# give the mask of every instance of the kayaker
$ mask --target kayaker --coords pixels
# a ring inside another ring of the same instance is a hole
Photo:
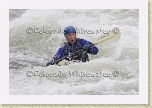
[[[65,56],[70,55],[71,55],[71,56],[64,58],[69,61],[74,61],[85,62],[89,61],[88,53],[94,55],[96,55],[98,52],[98,48],[95,46],[91,46],[90,48],[91,43],[92,44],[91,42],[84,39],[76,38],[76,30],[73,26],[69,26],[64,29],[64,35],[67,41],[68,42],[63,43],[65,44],[60,48],[59,49],[55,55],[52,60],[47,63],[46,66],[57,64],[60,62],[58,60]],[[80,50],[82,51],[79,51]]]

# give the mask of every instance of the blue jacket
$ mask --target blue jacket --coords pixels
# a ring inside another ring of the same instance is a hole
[[[71,52],[71,54],[76,51],[83,49],[85,45],[89,45],[88,46],[92,44],[91,42],[84,39],[81,39],[77,38],[74,44],[70,44],[69,42],[65,42],[63,46],[60,48],[59,49],[55,55],[52,61],[58,60],[59,59],[70,54]],[[98,48],[96,46],[92,46],[85,52],[83,51],[76,53],[69,58],[66,58],[66,60],[72,61],[76,60],[84,62],[89,61],[88,55],[87,53],[94,55],[98,53]]]

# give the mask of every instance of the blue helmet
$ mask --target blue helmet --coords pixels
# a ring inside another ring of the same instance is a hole
[[[64,36],[65,36],[70,33],[76,33],[76,29],[72,26],[69,26],[65,28],[64,31]]]

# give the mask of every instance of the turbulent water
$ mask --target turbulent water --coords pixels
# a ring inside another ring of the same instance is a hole
[[[69,95],[112,95],[139,95],[139,49],[138,42],[139,19],[139,15],[138,10],[10,10],[9,13],[9,80],[9,93],[12,95],[42,95],[46,94],[53,95],[60,95],[64,94]],[[62,31],[65,27],[71,25],[77,28],[77,37],[86,39],[92,42],[96,42],[99,35],[108,30],[117,27],[121,32],[121,37],[119,41],[114,43],[103,46],[104,45],[97,45],[99,51],[97,55],[89,55],[91,59],[89,62],[83,63],[72,63],[66,66],[57,66],[55,65],[47,67],[44,67],[47,62],[55,55],[56,51],[60,48],[64,41],[66,41]]]

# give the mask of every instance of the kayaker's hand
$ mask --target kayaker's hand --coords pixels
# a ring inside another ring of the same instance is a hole
[[[54,65],[54,60],[52,60],[46,64],[47,65],[45,66]]]

